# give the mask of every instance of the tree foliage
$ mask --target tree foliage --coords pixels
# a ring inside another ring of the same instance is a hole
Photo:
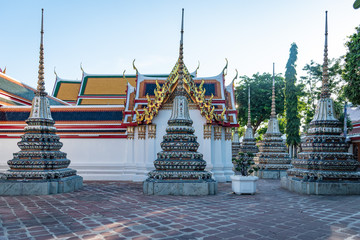
[[[360,104],[360,26],[356,28],[356,33],[350,36],[349,37],[349,41],[345,44],[347,48],[347,52],[345,56],[345,63],[343,73],[342,75],[344,80],[348,83],[344,89],[346,96],[353,104],[358,105]]]
[[[238,105],[238,117],[240,126],[244,126],[247,124],[248,108],[248,85],[251,89],[251,123],[255,133],[261,123],[270,118],[271,110],[272,84],[272,75],[268,73],[261,74],[257,73],[251,77],[245,76],[240,77],[240,85],[236,87],[235,91],[236,101]],[[276,101],[276,110],[277,114],[283,114],[284,110],[284,79],[279,75],[275,77]]]
[[[297,52],[298,54],[297,48],[297,44],[293,43],[290,49],[290,55],[288,61],[286,65],[285,80],[285,97],[286,119],[286,134],[287,138],[286,140],[288,145],[292,145],[297,146],[300,142],[299,127],[300,129],[300,120],[298,114],[298,99],[296,85],[296,68]]]

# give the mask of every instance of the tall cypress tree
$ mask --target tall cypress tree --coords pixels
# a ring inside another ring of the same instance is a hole
[[[344,89],[346,95],[351,102],[356,105],[360,105],[360,25],[356,29],[356,33],[350,36],[346,45],[348,50],[345,56],[345,66],[343,72],[343,78],[347,83]]]
[[[298,53],[296,44],[292,42],[290,50],[290,55],[288,61],[286,65],[285,80],[285,97],[286,119],[286,134],[287,138],[286,140],[289,147],[291,151],[293,157],[295,156],[297,146],[300,142],[299,127],[300,129],[300,120],[298,114],[298,103],[297,90],[295,85],[296,81],[296,71],[295,66],[296,68],[297,53]]]

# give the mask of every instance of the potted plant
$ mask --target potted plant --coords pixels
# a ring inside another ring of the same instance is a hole
[[[240,153],[237,157],[232,159],[233,166],[234,164],[233,170],[235,174],[231,176],[232,182],[232,190],[237,194],[255,194],[256,190],[256,182],[258,179],[258,177],[250,175],[253,173],[259,170],[258,169],[253,160],[255,154],[251,153]]]

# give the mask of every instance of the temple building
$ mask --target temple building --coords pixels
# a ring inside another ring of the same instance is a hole
[[[256,172],[256,176],[267,179],[279,179],[286,175],[286,171],[291,167],[291,160],[290,156],[287,152],[286,146],[282,138],[282,134],[279,129],[279,125],[276,113],[275,104],[275,75],[274,64],[273,66],[273,75],[272,98],[271,115],[268,123],[268,127],[267,131],[264,135],[264,139],[258,142],[259,151],[254,159],[255,162],[259,168],[259,172]]]
[[[349,143],[343,134],[343,130],[340,126],[340,122],[334,116],[333,100],[330,98],[328,68],[328,43],[327,38],[328,34],[327,15],[326,10],[325,31],[325,41],[323,70],[321,96],[315,112],[313,120],[310,123],[310,128],[301,143],[301,151],[298,155],[298,159],[294,159],[292,162],[293,167],[287,171],[288,176],[284,177],[281,181],[282,187],[287,188],[288,190],[304,194],[328,195],[337,194],[345,195],[354,194],[360,194],[360,173],[358,170],[359,162],[355,160],[353,154],[348,152]]]
[[[21,136],[21,141],[17,144],[21,151],[13,154],[13,159],[7,162],[10,169],[3,173],[0,173],[0,195],[41,195],[61,193],[74,191],[82,187],[82,177],[76,174],[76,170],[68,168],[70,161],[66,156],[66,153],[60,151],[62,144],[54,126],[54,121],[51,115],[49,100],[45,91],[44,72],[43,34],[43,8],[42,10],[41,33],[40,54],[38,83],[36,91],[32,101],[30,116],[26,120],[25,134]]]
[[[81,66],[82,76],[81,81],[61,79],[56,72],[56,81],[54,85],[52,96],[46,96],[49,101],[53,120],[59,136],[64,145],[62,150],[67,153],[71,161],[71,166],[86,180],[117,180],[144,181],[150,171],[154,170],[154,161],[157,157],[157,153],[162,151],[161,143],[166,132],[167,122],[171,115],[172,105],[163,94],[172,94],[174,84],[177,80],[178,62],[169,74],[142,74],[137,68],[134,61],[133,66],[136,71],[134,75],[125,74],[111,75],[86,73]],[[231,139],[232,134],[231,129],[238,126],[233,84],[226,85],[227,61],[225,66],[216,76],[208,77],[197,77],[197,71],[189,72],[185,65],[183,69],[185,78],[184,85],[188,99],[189,115],[193,122],[194,133],[199,144],[198,152],[203,153],[203,158],[206,163],[206,171],[211,171],[216,181],[221,182],[230,181],[230,177],[233,173],[231,158],[232,154]],[[0,137],[4,147],[0,154],[0,171],[4,171],[8,168],[7,160],[11,159],[12,153],[17,151],[16,144],[24,133],[25,121],[31,112],[31,101],[37,90],[26,85],[0,72]]]
[[[355,159],[360,162],[360,106],[354,107],[351,106],[347,107],[347,112],[352,122],[353,128],[348,134],[347,136],[350,141],[350,152],[354,154]]]

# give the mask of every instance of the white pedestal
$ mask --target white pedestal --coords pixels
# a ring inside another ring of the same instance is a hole
[[[256,183],[258,179],[258,177],[254,176],[250,176],[232,175],[234,176],[230,176],[230,177],[232,181],[232,190],[237,194],[255,194],[256,192]]]

